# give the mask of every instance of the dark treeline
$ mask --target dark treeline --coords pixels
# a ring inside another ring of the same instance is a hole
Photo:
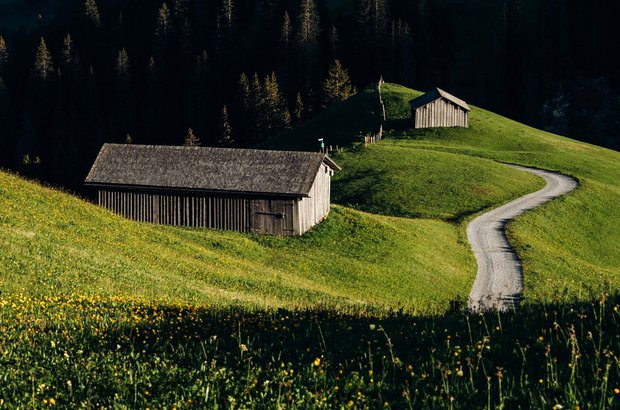
[[[476,104],[542,128],[610,147],[618,148],[620,72],[612,52],[620,46],[613,22],[620,8],[616,1],[577,0],[568,2],[523,0],[485,1],[370,0],[340,1],[314,0],[68,0],[61,12],[48,20],[43,15],[28,29],[0,32],[0,165],[77,189],[102,143],[115,142],[249,146],[313,116],[326,105],[353,93],[346,71],[357,88],[384,79],[423,90],[439,85]]]

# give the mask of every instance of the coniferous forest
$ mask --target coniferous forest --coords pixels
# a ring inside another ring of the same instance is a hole
[[[252,146],[317,114],[321,110],[380,78],[421,90],[439,86],[475,104],[520,121],[570,137],[617,149],[620,145],[620,71],[615,54],[620,44],[613,20],[620,14],[620,5],[615,1],[576,0],[567,2],[528,0],[481,1],[375,0],[80,0],[57,2],[40,1],[41,14],[24,20],[7,1],[0,9],[0,166],[77,190],[103,142],[229,146]]]

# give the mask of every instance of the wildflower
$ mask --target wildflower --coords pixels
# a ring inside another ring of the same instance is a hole
[[[49,401],[50,405],[52,405],[52,406],[56,404],[56,402],[54,398],[50,398]]]
[[[544,382],[545,381],[541,378],[540,380],[539,378],[539,384],[543,384]]]
[[[462,370],[458,370],[457,372],[457,376],[462,377],[463,377],[464,374]]]
[[[376,327],[375,324],[370,324],[369,328],[370,328],[371,331],[374,331]]]
[[[560,404],[557,404],[553,406],[553,410],[562,410],[563,408],[564,407]]]
[[[313,363],[314,366],[316,367],[320,366],[321,362],[321,359],[320,358],[316,358]]]
[[[351,408],[355,405],[354,404],[353,400],[349,400],[347,404],[347,407]]]
[[[618,388],[614,388],[614,390],[613,390],[615,394],[620,394],[620,389]]]

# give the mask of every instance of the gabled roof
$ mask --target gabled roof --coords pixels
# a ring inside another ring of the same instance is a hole
[[[335,170],[340,170],[339,166],[323,153],[217,148],[112,144],[104,144],[85,181],[86,185],[121,186],[142,187],[185,190],[200,190],[212,192],[225,192],[305,196],[309,194],[317,173],[322,163]]]
[[[410,101],[411,108],[418,108],[423,106],[440,98],[443,98],[451,102],[467,111],[470,111],[470,109],[466,102],[436,87],[436,88],[421,96]]]

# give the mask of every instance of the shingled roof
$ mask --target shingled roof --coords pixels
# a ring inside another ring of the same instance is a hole
[[[324,163],[334,170],[340,170],[339,166],[327,156],[321,153],[218,148],[166,146],[105,144],[102,148],[85,181],[85,185],[124,186],[187,190],[222,191],[240,193],[271,194],[297,196],[308,196],[320,166]]]
[[[418,108],[438,99],[443,98],[453,103],[467,111],[470,111],[470,109],[466,102],[436,87],[436,88],[425,94],[421,96],[410,101],[411,108]]]

